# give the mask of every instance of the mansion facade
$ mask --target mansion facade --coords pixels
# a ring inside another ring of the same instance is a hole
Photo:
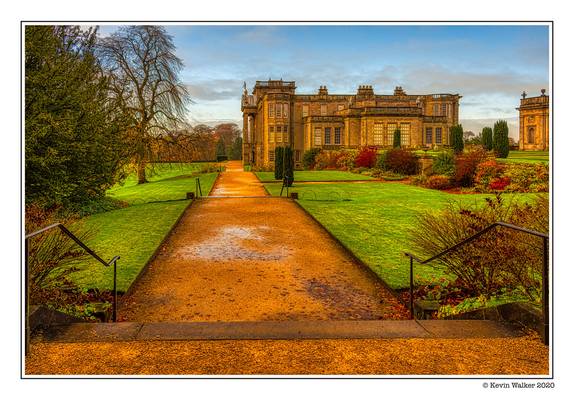
[[[458,123],[460,94],[441,94],[409,95],[400,87],[396,87],[392,95],[375,94],[372,86],[360,85],[355,94],[329,94],[326,86],[321,86],[316,94],[295,94],[295,82],[279,80],[256,81],[251,95],[244,84],[241,108],[243,115],[243,156],[244,164],[260,167],[268,166],[274,162],[275,146],[289,146],[293,147],[296,168],[300,168],[303,152],[312,148],[331,150],[369,146],[380,147],[392,147],[395,130],[400,130],[402,148],[430,148],[449,144],[449,128]]]

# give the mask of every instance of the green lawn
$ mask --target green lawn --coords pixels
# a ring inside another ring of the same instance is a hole
[[[318,171],[295,171],[294,174],[295,181],[334,181],[357,180],[371,180],[375,178],[368,176],[345,171],[329,170],[320,170]],[[257,177],[262,181],[274,181],[274,172],[256,172]]]
[[[200,165],[196,164],[178,165],[171,167],[162,163],[156,170],[156,175],[149,177],[150,183],[137,185],[135,175],[130,176],[123,185],[118,185],[107,192],[110,197],[128,202],[129,207],[91,215],[82,220],[84,226],[94,232],[94,236],[87,244],[106,260],[110,260],[116,254],[122,258],[118,261],[118,290],[126,291],[136,277],[189,203],[185,198],[186,192],[195,192],[195,178],[200,177],[203,195],[207,195],[215,182],[218,173],[198,174]],[[72,274],[71,279],[82,288],[112,289],[113,285],[113,271],[111,267],[106,267],[91,259],[81,265],[81,270]]]
[[[510,151],[507,159],[500,158],[496,161],[506,162],[523,163],[542,163],[549,164],[549,151]]]
[[[468,204],[476,202],[481,203],[486,195],[459,195],[398,183],[365,183],[361,184],[341,183],[318,185],[295,184],[292,190],[298,192],[300,197],[299,203],[358,257],[369,266],[392,288],[399,289],[408,287],[409,279],[409,259],[402,254],[406,251],[411,251],[408,234],[409,229],[415,226],[417,213],[424,210],[438,210],[450,201],[460,201]],[[415,265],[415,274],[425,279],[443,277],[442,272],[429,265]],[[270,183],[265,185],[272,195],[279,195],[281,184]],[[520,201],[535,198],[530,194],[507,195]]]

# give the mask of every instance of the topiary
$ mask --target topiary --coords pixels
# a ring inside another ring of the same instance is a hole
[[[393,134],[393,148],[400,148],[401,146],[401,137],[400,130],[398,129],[396,129]]]
[[[500,120],[495,123],[493,133],[493,149],[495,152],[497,158],[507,158],[509,153],[508,127],[507,122],[503,120]]]
[[[283,173],[284,169],[283,164],[283,147],[276,147],[275,150],[274,172],[275,180],[279,180],[283,179]]]
[[[481,137],[481,142],[486,151],[490,151],[492,150],[493,142],[493,135],[492,128],[488,127],[484,127],[482,130]]]

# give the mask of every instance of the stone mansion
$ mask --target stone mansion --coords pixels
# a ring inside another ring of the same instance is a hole
[[[279,80],[256,81],[251,95],[244,84],[241,106],[243,114],[243,163],[258,167],[269,166],[274,160],[275,146],[289,146],[293,147],[296,167],[300,167],[303,152],[315,147],[331,150],[368,146],[392,147],[394,130],[399,129],[401,133],[401,146],[409,148],[434,147],[449,144],[449,127],[458,124],[460,94],[441,94],[409,95],[400,87],[396,87],[393,94],[375,94],[372,86],[359,86],[355,94],[329,94],[327,87],[321,86],[316,94],[295,94],[295,82]]]

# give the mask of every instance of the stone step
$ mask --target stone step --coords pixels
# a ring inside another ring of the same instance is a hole
[[[226,322],[155,322],[81,323],[53,326],[37,332],[34,336],[33,341],[56,342],[104,342],[127,341],[172,340],[263,340],[267,339],[280,340],[313,339],[385,339],[408,338],[483,338],[514,337],[522,335],[522,331],[513,325],[495,321],[463,320],[379,320],[375,321],[248,321]]]

